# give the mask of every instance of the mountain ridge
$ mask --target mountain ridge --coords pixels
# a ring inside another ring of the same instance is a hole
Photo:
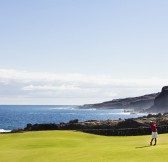
[[[110,101],[106,101],[101,103],[91,104],[86,104],[78,107],[80,108],[89,109],[93,108],[100,109],[106,109],[104,108],[109,109],[134,109],[136,111],[143,111],[147,109],[148,109],[154,105],[154,102],[155,98],[160,94],[159,92],[157,93],[148,94],[141,96],[135,97],[131,97],[120,99],[115,99]]]

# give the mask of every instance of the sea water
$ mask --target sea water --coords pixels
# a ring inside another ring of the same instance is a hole
[[[123,119],[134,118],[146,115],[148,114],[130,114],[129,112],[125,113],[123,109],[77,109],[77,106],[71,105],[66,106],[64,105],[0,105],[0,132],[5,132],[13,129],[24,128],[29,123],[36,124],[36,123],[40,124],[45,123],[54,123],[58,124],[62,122],[66,123],[67,122],[74,119],[78,119],[79,121],[96,120],[105,120],[109,119],[114,120],[118,120],[119,118]]]

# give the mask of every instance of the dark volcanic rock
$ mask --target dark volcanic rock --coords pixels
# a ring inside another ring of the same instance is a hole
[[[164,112],[168,112],[168,86],[164,86],[166,87],[163,87],[161,93],[155,98],[154,103],[154,105],[148,110],[150,111],[163,113]]]
[[[58,129],[58,125],[56,124],[33,124],[35,125],[28,123],[30,124],[26,124],[28,125],[24,128],[24,131],[35,131],[50,130],[57,130]]]
[[[74,130],[79,131],[96,134],[110,136],[127,136],[140,135],[144,135],[151,134],[150,124],[148,123],[152,120],[156,120],[159,124],[159,126],[158,128],[159,134],[164,133],[168,133],[168,114],[163,114],[165,115],[153,115],[148,118],[149,117],[147,117],[140,119],[139,118],[135,119],[129,119],[120,121],[116,121],[110,120],[104,121],[84,122],[72,124],[66,123],[63,125],[58,124],[57,126],[53,124],[37,124],[31,125],[33,124],[28,124],[24,131],[30,131],[49,130]]]
[[[124,121],[118,123],[117,127],[118,129],[123,128],[137,128],[145,126],[144,125],[144,124],[137,121],[133,119],[128,119]]]
[[[117,120],[109,120],[99,121],[93,120],[82,122],[75,120],[77,122],[72,122],[56,124],[27,124],[27,127],[23,129],[17,130],[13,130],[12,133],[16,132],[31,131],[50,130],[72,130],[79,131],[96,134],[103,135],[111,136],[111,135],[115,136],[115,135],[119,136],[123,136],[144,135],[151,134],[150,123],[150,121],[156,121],[158,124],[158,130],[159,134],[164,133],[168,133],[168,113],[160,114],[161,113],[154,115],[155,114],[150,114],[150,115],[133,119]]]
[[[154,103],[156,107],[164,108],[168,108],[168,86],[164,87],[163,86],[161,93],[155,98]]]

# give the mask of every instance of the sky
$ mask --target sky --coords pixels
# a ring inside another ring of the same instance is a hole
[[[38,0],[21,1],[23,0],[0,0],[0,104],[85,104],[102,102],[120,98],[140,96],[141,95],[159,92],[163,86],[168,85],[168,68],[167,64],[168,56],[168,0],[142,0],[138,1],[132,0]]]

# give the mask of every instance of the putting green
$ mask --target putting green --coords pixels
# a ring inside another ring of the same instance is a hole
[[[94,135],[79,132],[67,131],[42,131],[38,132],[33,132],[10,134],[0,134],[0,161],[3,162],[159,162],[168,162],[168,156],[167,152],[168,148],[168,134],[159,135],[158,140],[158,146],[149,146],[150,136],[140,136],[118,137],[110,136],[110,137]]]

